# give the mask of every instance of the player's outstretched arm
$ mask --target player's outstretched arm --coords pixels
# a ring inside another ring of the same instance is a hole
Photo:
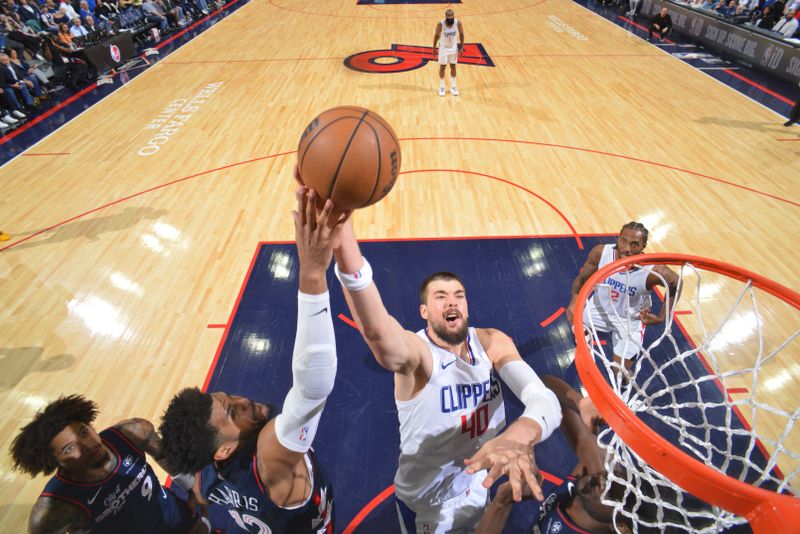
[[[437,45],[439,41],[441,34],[442,28],[442,24],[440,21],[436,26],[435,34],[433,40],[433,51],[434,57],[437,57]]]
[[[87,514],[77,506],[55,498],[40,496],[34,504],[29,517],[28,530],[30,534],[65,534],[79,529],[88,519]]]
[[[665,303],[657,316],[648,309],[640,310],[640,319],[644,325],[650,325],[664,322],[665,318],[670,314],[679,297],[679,278],[677,274],[666,266],[662,265],[655,265],[647,279],[646,284],[647,289],[649,290],[656,286],[666,287],[668,292]]]
[[[578,294],[588,278],[598,270],[603,248],[604,245],[596,245],[590,252],[587,260],[582,267],[578,275],[573,282],[571,289],[571,297],[570,302],[566,310],[567,318],[571,324],[573,321],[574,309]]]
[[[333,255],[333,247],[340,237],[341,228],[352,212],[345,212],[337,216],[332,202],[328,200],[320,212],[316,208],[317,198],[315,192],[299,186],[296,193],[299,208],[293,213],[297,248],[300,266],[299,281],[297,327],[292,362],[293,384],[284,401],[282,412],[259,433],[257,448],[257,465],[260,478],[267,487],[272,500],[282,506],[294,505],[299,491],[296,485],[302,485],[303,500],[307,495],[307,477],[298,477],[296,473],[298,465],[305,466],[303,458],[311,447],[327,397],[333,389],[337,366],[337,357],[326,274]]]
[[[563,415],[560,429],[575,452],[579,461],[572,474],[580,474],[585,466],[590,474],[595,474],[604,470],[603,464],[605,455],[603,451],[597,444],[597,432],[603,421],[594,405],[588,397],[584,397],[567,383],[561,379],[550,375],[545,375],[541,379],[549,389],[554,392],[561,406]]]
[[[386,310],[376,285],[372,278],[372,268],[362,255],[350,222],[342,229],[340,246],[334,252],[336,260],[336,272],[342,286],[344,294],[357,326],[379,364],[390,371],[409,375],[416,371],[427,348],[422,340],[412,332],[405,330],[395,318]]]
[[[538,499],[543,499],[539,483],[536,477],[537,469],[534,456],[534,445],[550,436],[560,423],[562,415],[558,401],[553,393],[546,387],[532,368],[524,362],[510,337],[496,329],[479,329],[478,336],[500,377],[525,406],[522,416],[499,435],[486,443],[473,457],[464,462],[469,466],[467,472],[472,474],[484,468],[490,470],[483,484],[487,488],[502,475],[508,475],[514,501],[520,501],[526,484]]]
[[[459,40],[458,45],[459,53],[463,53],[464,48],[465,40],[464,32],[462,23],[459,20],[457,24],[459,35]]]

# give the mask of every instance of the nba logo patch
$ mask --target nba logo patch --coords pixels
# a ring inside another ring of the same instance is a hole
[[[309,427],[305,426],[301,428],[299,435],[299,440],[304,442],[307,438],[307,434]]]
[[[111,44],[113,45],[109,45],[109,49],[111,57],[115,63],[116,63],[120,62],[121,58],[121,54],[120,50],[118,46]]]
[[[124,467],[128,467],[133,463],[133,459],[132,456],[129,455],[125,457],[123,461],[123,465]]]

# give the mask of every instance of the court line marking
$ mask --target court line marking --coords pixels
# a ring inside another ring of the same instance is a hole
[[[666,164],[625,155],[607,152],[600,150],[543,142],[507,139],[472,137],[412,137],[399,139],[403,141],[429,141],[433,140],[450,141],[480,141],[513,143],[562,149],[601,155],[642,163],[680,172],[740,189],[799,207],[800,203],[732,182],[701,173]],[[100,206],[44,228],[0,248],[0,252],[5,251],[44,233],[101,210],[159,189],[222,170],[286,155],[295,154],[296,150],[264,156],[226,165],[197,173],[161,184],[106,203]],[[507,183],[525,191],[539,198],[555,209],[549,202],[532,191],[509,181],[488,175],[466,171],[452,171],[483,176]],[[559,212],[570,227],[579,243],[580,239],[572,224]],[[404,171],[400,174],[409,174],[422,171]]]
[[[560,307],[557,311],[541,322],[540,321],[540,326],[542,327],[546,327],[558,318],[561,314],[565,312],[565,308],[564,307]]]
[[[323,13],[293,9],[277,4],[274,0],[269,0],[268,4],[278,9],[308,16],[309,15],[340,18],[378,20],[381,18],[377,15],[373,16],[357,15],[347,15]],[[548,1],[546,0],[538,0],[528,5],[491,12],[471,13],[460,14],[459,18],[479,16],[487,16],[507,13],[536,7]],[[409,15],[398,11],[397,17],[408,19],[435,19],[436,15]],[[383,16],[391,13],[385,10],[382,14]],[[446,5],[442,4],[443,8]]]

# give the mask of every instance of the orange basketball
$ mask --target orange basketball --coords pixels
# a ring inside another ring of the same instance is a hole
[[[366,207],[379,201],[392,189],[398,176],[401,163],[401,154],[398,139],[390,125],[379,115],[364,108],[353,106],[342,106],[325,111],[312,120],[302,134],[298,148],[298,166],[302,182],[314,190],[324,199],[330,198],[339,209],[353,209]]]

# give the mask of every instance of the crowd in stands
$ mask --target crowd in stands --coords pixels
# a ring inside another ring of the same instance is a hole
[[[39,113],[53,92],[66,87],[74,91],[90,83],[99,75],[81,53],[84,47],[100,42],[120,32],[131,32],[135,41],[142,45],[160,40],[165,35],[176,31],[209,13],[209,3],[213,2],[217,8],[222,4],[221,0],[0,0],[0,135],[18,127],[34,115]]]
[[[795,38],[800,38],[800,0],[689,0],[680,2],[694,8],[713,12],[737,24],[749,24],[759,28],[777,33],[784,39]]]
[[[730,22],[738,24],[748,24],[764,30],[775,32],[776,37],[786,39],[800,39],[800,0],[673,0],[676,2],[692,8],[707,11],[730,20]],[[602,5],[616,5],[627,10],[628,17],[636,17],[642,0],[597,0]]]

